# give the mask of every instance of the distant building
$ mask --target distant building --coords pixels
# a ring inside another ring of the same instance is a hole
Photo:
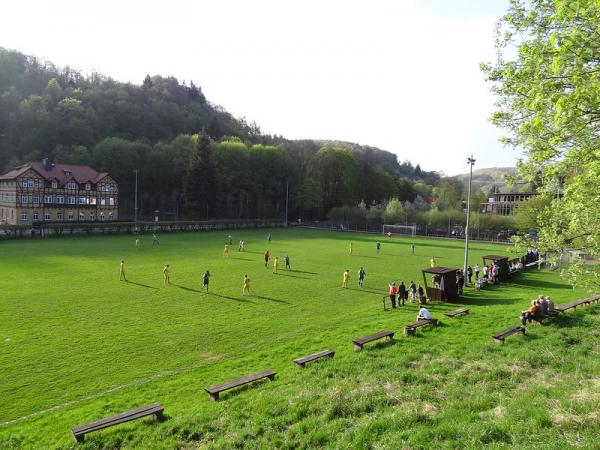
[[[0,223],[19,225],[30,225],[35,222],[44,221],[66,222],[71,221],[109,221],[118,219],[118,183],[107,173],[100,173],[87,166],[60,164],[55,164],[45,159],[39,162],[28,162],[5,174],[0,176]]]
[[[481,203],[480,211],[483,213],[488,213],[506,216],[515,215],[520,203],[527,201],[532,197],[538,195],[535,193],[494,193],[488,200],[488,202]]]

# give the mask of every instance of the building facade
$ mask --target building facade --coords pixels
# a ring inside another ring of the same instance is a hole
[[[533,193],[494,193],[488,200],[488,202],[481,203],[480,211],[483,213],[487,213],[507,216],[515,214],[521,202],[527,201],[532,197],[538,194]]]
[[[60,164],[55,164],[46,159],[39,162],[29,162],[18,167],[0,177],[0,223],[15,225],[31,225],[37,222],[108,221],[118,219],[118,183],[107,173],[100,173],[87,166]]]

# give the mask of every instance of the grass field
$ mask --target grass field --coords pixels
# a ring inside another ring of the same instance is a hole
[[[597,437],[600,430],[600,307],[592,307],[572,312],[544,326],[529,326],[526,337],[510,336],[502,347],[493,343],[490,335],[518,322],[518,313],[537,294],[551,295],[557,304],[589,294],[569,288],[556,273],[533,270],[510,282],[477,293],[469,287],[458,303],[430,305],[431,312],[443,322],[437,327],[418,331],[414,337],[402,337],[402,328],[416,317],[415,305],[384,312],[380,301],[390,281],[422,281],[421,271],[435,254],[440,266],[460,267],[463,256],[462,242],[415,239],[417,256],[410,256],[410,239],[384,240],[380,256],[375,251],[377,236],[290,229],[273,229],[273,243],[266,243],[267,230],[236,231],[230,259],[221,256],[227,232],[162,234],[160,246],[152,246],[150,237],[142,237],[142,247],[134,249],[132,236],[90,237],[0,242],[2,285],[0,301],[0,448],[73,448],[72,427],[155,401],[164,404],[166,419],[158,423],[139,421],[91,434],[77,448],[408,448],[600,448]],[[266,368],[277,370],[277,380],[224,394],[219,402],[210,402],[202,388]],[[392,343],[368,344],[362,352],[354,352],[350,340],[382,329],[392,329],[398,334]],[[262,264],[262,253],[269,247],[272,256],[289,254],[293,271],[274,274]],[[334,359],[311,363],[304,369],[295,368],[291,359],[329,347],[337,352]],[[474,242],[471,247],[472,260],[481,263],[482,254],[509,254],[509,247]],[[450,320],[442,313],[466,305],[472,310],[470,315]],[[201,292],[201,274],[208,268],[212,274],[209,295]],[[252,279],[252,296],[244,298],[241,293],[244,272]],[[171,264],[171,286],[162,287],[162,264]],[[119,259],[125,258],[129,283],[118,281]],[[365,288],[357,288],[356,272],[362,264],[367,272]],[[341,289],[342,272],[351,269],[350,290]],[[248,241],[246,253],[236,252],[239,238]],[[354,256],[346,254],[349,241],[354,243]]]

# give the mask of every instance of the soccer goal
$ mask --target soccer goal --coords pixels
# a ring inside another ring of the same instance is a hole
[[[408,235],[414,237],[416,236],[416,225],[397,225],[383,224],[383,234],[386,235],[389,231],[393,234],[402,235]]]

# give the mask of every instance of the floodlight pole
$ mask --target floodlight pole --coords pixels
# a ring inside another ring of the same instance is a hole
[[[475,161],[472,154],[471,156],[467,161],[470,167],[467,203],[467,213],[465,231],[465,248],[464,267],[463,276],[467,277],[466,276],[468,264],[468,255],[469,233],[470,206],[471,197],[472,171]]]
[[[134,222],[137,223],[138,213],[138,169],[134,169],[135,177],[135,187],[134,206]]]
[[[288,225],[288,213],[289,195],[289,181],[286,181],[286,195],[285,214],[285,227],[289,226]]]

